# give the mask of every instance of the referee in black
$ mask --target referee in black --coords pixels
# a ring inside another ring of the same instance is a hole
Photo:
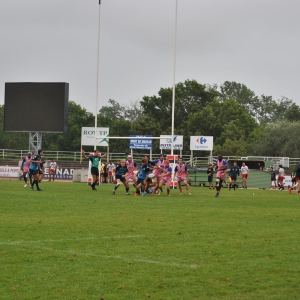
[[[231,177],[229,188],[230,191],[233,186],[234,190],[235,191],[237,187],[236,181],[238,177],[239,179],[240,175],[240,170],[238,166],[236,160],[233,165],[234,166],[231,166],[229,173],[230,179]]]

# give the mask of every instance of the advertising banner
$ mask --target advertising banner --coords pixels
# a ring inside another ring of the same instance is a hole
[[[148,150],[152,149],[152,135],[136,135],[132,134],[129,136],[133,138],[131,139],[130,140],[130,146],[129,144],[130,149],[135,149]],[[149,139],[139,139],[139,137],[149,137]]]
[[[211,151],[213,150],[213,136],[191,136],[190,139],[190,150]]]
[[[73,174],[74,170],[73,168],[63,167],[57,167],[56,172],[54,176],[55,179],[72,180],[73,178]],[[50,179],[50,177],[49,169],[47,166],[44,170],[44,174],[43,179]],[[53,174],[52,176],[51,178],[53,178]]]
[[[0,177],[4,177],[8,178],[9,177],[15,177],[15,178],[19,177],[20,167],[1,166],[0,167]]]
[[[160,149],[171,149],[172,141],[171,143],[171,138],[168,138],[168,135],[160,135],[161,139],[160,140]],[[183,150],[183,136],[173,136],[173,149],[176,150]]]
[[[81,140],[81,145],[90,146],[94,146],[95,134],[95,127],[82,127]],[[109,142],[108,135],[109,137],[109,128],[105,127],[106,128],[102,128],[98,127],[97,129],[96,136],[101,136],[101,138],[97,139],[96,144],[96,146],[108,146]]]

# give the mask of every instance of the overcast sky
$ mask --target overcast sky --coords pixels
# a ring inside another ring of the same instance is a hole
[[[300,0],[178,0],[178,21],[176,82],[182,82],[187,79],[194,79],[203,84],[221,84],[227,80],[242,83],[259,95],[263,94],[272,96],[276,100],[284,96],[300,105],[299,86],[300,54],[299,27]],[[94,114],[96,103],[96,88],[99,0],[0,0],[1,7],[0,14],[0,105],[4,103],[4,82],[66,82],[70,84],[69,98]],[[100,37],[99,97],[98,108],[107,104],[108,99],[113,99],[122,104],[142,99],[144,95],[155,96],[161,87],[171,87],[173,82],[175,22],[175,14],[176,0],[101,0]]]

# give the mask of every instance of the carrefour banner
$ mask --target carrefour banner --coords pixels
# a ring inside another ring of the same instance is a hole
[[[213,136],[191,136],[190,139],[190,150],[197,150],[208,151],[212,151],[213,149]]]
[[[168,135],[160,135],[160,149],[171,149],[172,142]],[[183,136],[173,136],[173,149],[176,150],[183,150]]]
[[[95,134],[95,127],[82,127],[81,141],[81,145],[92,146],[94,146]],[[96,146],[108,146],[109,142],[108,135],[109,137],[109,128],[103,128],[97,127],[96,134],[96,136],[101,136],[101,138],[97,139],[96,144]]]

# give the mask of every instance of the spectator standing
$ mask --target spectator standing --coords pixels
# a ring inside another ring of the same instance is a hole
[[[280,191],[284,190],[284,183],[285,175],[285,171],[282,165],[279,165],[278,176],[278,186]]]
[[[108,181],[111,183],[115,182],[114,181],[113,174],[113,169],[115,169],[115,166],[112,161],[108,161],[110,162],[107,164],[108,177]]]
[[[244,161],[242,164],[241,171],[242,175],[243,185],[242,187],[246,189],[247,189],[247,179],[250,178],[250,172],[248,166],[247,167]]]
[[[276,189],[276,174],[274,170],[273,171],[273,167],[270,167],[270,169],[268,173],[271,175],[271,179],[270,188],[275,189]]]
[[[49,178],[50,176],[49,182],[51,182],[51,175],[53,178],[53,183],[55,178],[57,168],[57,164],[54,158],[53,158],[51,162],[50,161],[49,170]]]

